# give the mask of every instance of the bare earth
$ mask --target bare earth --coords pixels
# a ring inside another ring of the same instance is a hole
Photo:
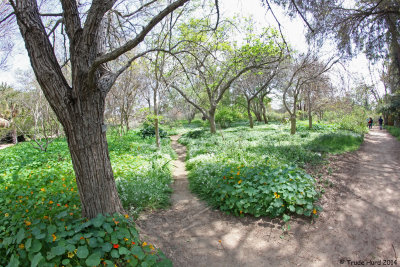
[[[172,136],[173,146],[180,158],[175,161],[172,206],[168,209],[142,215],[137,222],[144,239],[148,240],[163,251],[173,262],[175,266],[315,266],[347,266],[361,260],[366,265],[372,265],[372,261],[387,260],[397,260],[400,254],[400,143],[385,131],[374,129],[365,138],[365,142],[357,152],[331,157],[329,166],[315,171],[323,174],[322,179],[329,179],[333,184],[332,188],[328,186],[320,202],[324,210],[315,221],[300,217],[292,219],[290,232],[282,233],[282,220],[276,219],[246,217],[240,218],[224,214],[209,207],[189,191],[184,162],[186,151],[185,147],[177,143],[178,136]]]
[[[13,146],[13,144],[0,144],[0,150],[8,147]]]

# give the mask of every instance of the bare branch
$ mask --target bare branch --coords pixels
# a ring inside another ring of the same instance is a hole
[[[163,10],[149,22],[135,38],[129,41],[122,46],[112,51],[97,58],[92,65],[89,71],[88,77],[89,81],[91,81],[96,70],[100,65],[115,59],[126,52],[134,48],[143,41],[145,37],[159,22],[176,9],[184,4],[190,0],[177,0],[168,6]]]

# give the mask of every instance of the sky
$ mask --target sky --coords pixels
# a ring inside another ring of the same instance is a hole
[[[276,22],[271,13],[267,12],[267,8],[262,5],[262,0],[220,0],[220,10],[223,16],[231,17],[236,14],[251,17],[258,23],[260,27],[270,25],[277,27]],[[306,30],[303,22],[300,18],[290,19],[289,16],[285,15],[281,8],[274,6],[274,12],[282,26],[282,31],[287,42],[300,52],[304,52],[308,49],[304,35]],[[15,50],[14,50],[9,60],[10,69],[7,71],[0,71],[0,83],[5,82],[11,85],[16,85],[17,82],[15,78],[17,70],[27,71],[25,70],[31,70],[30,63],[22,40],[19,36],[16,40]],[[369,80],[368,63],[365,56],[361,55],[349,62],[349,70],[352,72],[359,72]],[[326,47],[333,50],[335,49],[334,44],[327,44]]]

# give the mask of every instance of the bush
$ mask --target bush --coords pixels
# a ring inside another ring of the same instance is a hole
[[[352,131],[356,133],[363,134],[368,132],[367,123],[367,115],[366,111],[362,108],[359,108],[355,107],[352,112],[353,113],[343,115],[339,123],[340,127],[340,129]]]
[[[148,120],[143,123],[142,127],[139,132],[142,137],[143,138],[155,137],[155,131],[154,122],[148,121]],[[162,129],[159,126],[159,132],[160,138],[165,138],[168,136],[167,132]]]
[[[183,135],[185,136],[185,137],[193,139],[197,139],[198,138],[203,137],[206,132],[205,130],[193,130],[195,131],[191,131]]]
[[[214,173],[195,178],[191,175],[191,189],[213,206],[223,211],[239,216],[246,214],[250,214],[257,217],[262,216],[276,217],[283,214],[286,221],[291,213],[302,214],[306,216],[316,216],[321,207],[314,205],[320,194],[315,190],[314,179],[303,171],[295,167],[285,165],[278,167],[272,167],[267,163],[262,166],[247,167],[243,166],[228,166],[223,168],[221,173]]]
[[[395,137],[400,140],[400,129],[399,127],[389,126],[384,126],[384,128],[388,130],[389,133]]]
[[[226,128],[231,126],[233,122],[238,120],[243,119],[243,114],[237,109],[233,107],[223,106],[221,106],[221,107],[217,109],[215,116],[215,122],[219,124],[222,128]]]

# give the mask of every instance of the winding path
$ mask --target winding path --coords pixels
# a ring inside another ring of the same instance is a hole
[[[321,200],[324,210],[316,221],[311,223],[307,218],[296,218],[292,220],[290,232],[283,234],[281,220],[277,219],[244,217],[239,218],[223,214],[208,207],[189,191],[184,162],[187,150],[177,142],[178,136],[172,136],[172,145],[179,156],[174,163],[172,205],[169,209],[142,215],[137,222],[143,237],[156,245],[174,262],[174,266],[304,266],[348,266],[351,261],[367,260],[394,260],[400,258],[400,143],[385,131],[374,129],[365,138],[365,142],[357,152],[344,154],[333,158],[329,167],[333,172],[324,171],[323,177],[333,183],[333,187],[328,187]]]

